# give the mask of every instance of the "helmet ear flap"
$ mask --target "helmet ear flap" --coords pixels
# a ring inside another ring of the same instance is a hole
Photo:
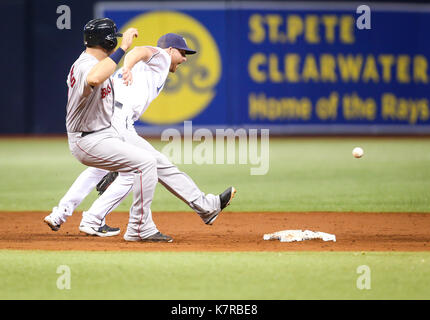
[[[101,46],[105,49],[109,51],[113,50],[117,45],[118,43],[116,36],[113,34],[109,34],[111,35],[107,35],[104,40],[102,44],[101,42]]]
[[[113,39],[107,38],[101,45],[103,48],[109,51],[113,50],[116,46],[117,46],[118,42],[116,37],[113,37]]]

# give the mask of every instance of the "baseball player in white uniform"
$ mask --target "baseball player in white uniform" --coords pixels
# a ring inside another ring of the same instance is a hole
[[[160,38],[156,47],[136,47],[126,55],[123,68],[119,70],[113,77],[115,93],[115,110],[112,123],[112,127],[116,129],[124,141],[132,144],[155,159],[157,177],[159,182],[175,195],[189,205],[202,219],[206,224],[210,225],[214,222],[218,215],[230,202],[237,191],[232,186],[219,195],[205,194],[201,191],[189,176],[182,172],[161,153],[155,149],[144,139],[138,135],[134,128],[134,123],[145,111],[162,90],[169,72],[175,72],[178,65],[186,61],[186,54],[192,54],[197,53],[187,46],[184,38],[176,34],[169,33]],[[102,195],[96,200],[88,211],[84,211],[79,229],[88,234],[100,236],[111,236],[119,234],[119,228],[104,228],[106,215],[117,207],[122,200],[127,196],[135,182],[135,173],[122,170],[116,179]],[[108,172],[102,168],[93,168],[89,167],[79,176],[59,204],[45,220],[52,230],[58,230],[75,209]],[[159,232],[152,220],[152,215],[149,208],[145,215],[133,214],[130,210],[130,219],[124,239],[130,241],[159,241],[172,242],[172,238]],[[144,235],[141,230],[147,230]]]

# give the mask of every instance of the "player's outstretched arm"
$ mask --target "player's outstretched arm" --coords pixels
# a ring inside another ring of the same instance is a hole
[[[132,44],[133,38],[138,36],[138,31],[134,28],[130,28],[124,32],[122,42],[120,48],[115,51],[114,53],[102,60],[93,67],[89,73],[86,80],[89,85],[94,87],[100,85],[114,73],[119,62],[124,54],[129,48]]]
[[[150,47],[140,46],[141,47],[136,47],[132,49],[129,53],[127,53],[124,59],[124,67],[130,69],[132,69],[135,64],[140,61],[144,61],[145,62],[149,60],[157,51],[156,49]]]
[[[146,62],[158,51],[154,48],[141,46],[142,47],[136,47],[132,49],[129,53],[127,53],[124,59],[123,74],[123,80],[126,85],[131,84],[132,80],[132,75],[131,70],[137,62],[142,61]]]

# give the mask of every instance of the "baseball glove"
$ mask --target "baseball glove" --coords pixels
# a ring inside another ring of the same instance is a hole
[[[118,176],[118,172],[110,172],[104,176],[101,181],[97,184],[96,189],[99,193],[99,195],[102,195],[104,192],[117,177]]]

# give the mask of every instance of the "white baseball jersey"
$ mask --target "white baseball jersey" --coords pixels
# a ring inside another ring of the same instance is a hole
[[[164,50],[157,47],[153,47],[156,51],[147,62],[139,61],[132,69],[133,81],[131,85],[127,86],[123,83],[122,76],[122,68],[114,75],[115,95],[115,100],[126,106],[132,110],[131,118],[133,122],[139,119],[140,116],[144,113],[151,103],[160,93],[167,79],[171,62],[171,56]]]
[[[109,78],[100,85],[94,88],[88,85],[86,78],[90,71],[99,61],[92,55],[83,52],[73,65],[67,78],[68,92],[68,97],[66,121],[67,133],[82,132],[89,132],[101,130],[110,126],[113,113],[114,92],[112,80]]]

